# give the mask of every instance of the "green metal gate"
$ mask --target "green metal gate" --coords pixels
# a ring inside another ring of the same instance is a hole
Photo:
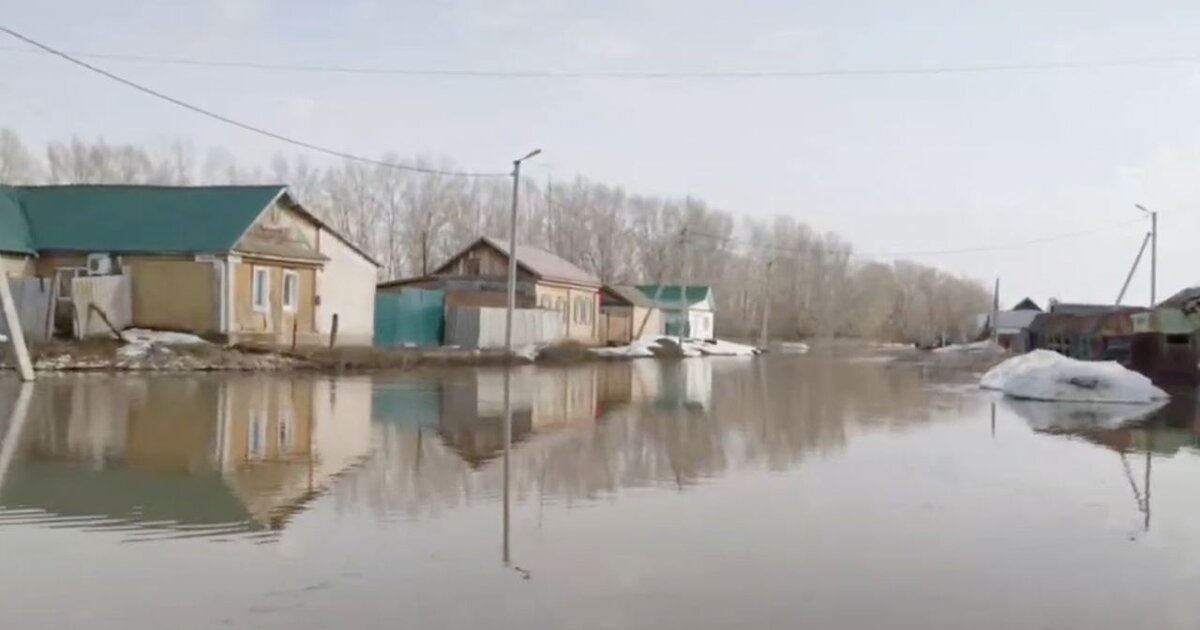
[[[374,344],[378,347],[411,346],[436,346],[442,343],[444,322],[444,290],[407,288],[397,293],[377,293],[375,307],[375,331]]]

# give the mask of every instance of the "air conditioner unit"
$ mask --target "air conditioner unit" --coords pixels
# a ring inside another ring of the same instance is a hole
[[[90,276],[97,276],[112,275],[114,266],[112,256],[107,254],[89,254],[87,258],[87,274]]]

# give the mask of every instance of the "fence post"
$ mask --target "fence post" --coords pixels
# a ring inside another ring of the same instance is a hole
[[[333,349],[336,343],[339,324],[339,318],[337,313],[332,314],[332,321],[330,338],[329,343],[329,349]]]
[[[33,381],[35,377],[15,303],[12,295],[8,276],[0,260],[0,303],[7,325],[9,340],[15,355],[20,378],[24,381]]]
[[[298,318],[293,317],[293,322],[291,338],[291,352],[295,353],[297,342],[298,322]]]

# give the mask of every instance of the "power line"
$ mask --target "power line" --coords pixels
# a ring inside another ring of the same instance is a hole
[[[937,250],[897,252],[862,253],[824,247],[814,247],[804,248],[769,245],[731,237],[699,232],[689,229],[686,235],[753,248],[781,253],[805,254],[818,253],[840,254],[863,258],[894,258],[957,254],[1012,250],[1052,242],[1085,236],[1101,232],[1109,231],[1128,226],[1142,221],[1138,219],[1121,223],[1068,233],[1054,235],[1011,244]]]
[[[1200,63],[1200,55],[1141,57],[1072,62],[1055,61],[1041,62],[947,66],[794,70],[609,71],[505,70],[395,68],[372,66],[311,65],[219,60],[169,56],[156,56],[78,51],[54,51],[5,29],[9,33],[37,46],[42,50],[14,47],[0,47],[7,52],[71,55],[75,57],[137,63],[311,73],[410,76],[426,77],[516,79],[628,79],[632,80],[747,79],[895,76],[909,76],[1073,69],[1091,69],[1121,67]]]
[[[76,58],[69,54],[29,38],[7,27],[0,25],[0,31],[74,64],[156,98],[221,122],[289,144],[340,158],[401,170],[427,174],[474,177],[507,177],[508,173],[467,172],[435,169],[397,163],[360,156],[297,139],[239,121],[186,102],[137,83]]]

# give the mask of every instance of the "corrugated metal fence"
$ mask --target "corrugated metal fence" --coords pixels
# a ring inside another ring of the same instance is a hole
[[[381,347],[408,346],[436,346],[442,343],[444,319],[443,315],[445,292],[441,290],[407,288],[397,293],[380,293],[376,294],[374,345]]]
[[[112,336],[110,325],[118,330],[122,330],[132,325],[132,298],[130,277],[125,275],[78,277],[72,280],[72,300],[74,308],[74,332],[77,339],[94,336]],[[106,324],[104,317],[108,319]]]
[[[53,325],[49,320],[49,311],[53,303],[54,284],[52,280],[39,278],[10,278],[10,284],[22,329],[28,342],[45,339],[48,325]],[[3,317],[0,317],[0,334],[9,334]]]
[[[504,344],[506,310],[502,308],[451,308],[446,310],[445,344],[468,348],[502,348]],[[561,316],[557,311],[538,309],[516,309],[513,318],[513,347],[552,343],[563,339],[563,326]]]

